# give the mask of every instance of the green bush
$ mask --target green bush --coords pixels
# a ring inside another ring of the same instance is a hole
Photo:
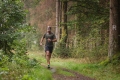
[[[10,62],[8,59],[10,57],[4,56],[2,54],[2,57],[0,65],[0,79],[3,80],[52,80],[52,76],[49,70],[48,70],[44,68],[40,65],[40,61],[39,63],[36,59],[33,58],[33,59],[27,57],[27,55],[21,55],[23,56],[16,54],[18,55],[13,55]],[[1,55],[0,57],[1,59]]]
[[[77,41],[76,41],[77,43],[74,42],[74,39],[73,42],[74,43],[76,44],[73,45],[70,44],[69,46],[66,42],[67,46],[68,47],[64,46],[61,46],[61,42],[60,44],[59,42],[55,49],[54,55],[57,56],[62,57],[66,57],[79,58],[83,58],[87,60],[89,62],[93,62],[91,63],[95,62],[99,62],[105,59],[107,56],[108,48],[107,50],[108,44],[109,43],[104,42],[104,44],[101,43],[101,41],[100,37],[93,38],[89,37],[79,37],[81,36],[77,37]],[[63,42],[62,44],[64,44]],[[107,41],[107,38],[106,39]]]
[[[54,51],[55,55],[61,57],[65,58],[66,56],[66,58],[71,56],[71,51],[73,50],[68,47],[61,45],[61,43],[58,43],[58,44]]]
[[[8,56],[3,54],[3,53],[0,52],[0,65],[1,67],[7,64],[7,63],[9,59],[9,57]]]

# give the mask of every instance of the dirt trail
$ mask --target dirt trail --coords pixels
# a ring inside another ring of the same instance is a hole
[[[69,72],[75,75],[73,76],[67,76],[60,74],[58,74],[56,69],[55,68],[51,68],[53,69],[50,69],[53,74],[53,79],[56,80],[96,80],[89,77],[84,76],[74,71],[72,71],[67,69],[63,69],[61,70]]]
[[[66,76],[58,73],[57,71],[57,67],[53,67],[49,69],[52,73],[53,79],[56,80],[95,80],[97,79],[93,79],[89,77],[83,75],[77,72],[64,68],[60,68],[60,70],[68,72],[73,74],[75,76]],[[42,66],[46,67],[47,68],[43,62]]]

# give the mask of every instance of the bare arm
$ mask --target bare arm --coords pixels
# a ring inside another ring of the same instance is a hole
[[[53,39],[52,42],[57,42],[57,39]]]
[[[56,36],[54,34],[54,39],[53,37],[52,42],[57,42]]]
[[[40,45],[42,45],[44,38],[42,37],[40,41]]]

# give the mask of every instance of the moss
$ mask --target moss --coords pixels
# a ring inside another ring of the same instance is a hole
[[[116,53],[116,55],[114,55],[112,61],[110,62],[114,65],[119,65],[120,61],[120,53]]]
[[[105,66],[111,63],[111,64],[115,65],[119,64],[120,60],[120,53],[119,52],[115,54],[111,60],[108,58],[100,63],[99,65],[104,65]]]
[[[99,65],[104,65],[105,66],[109,64],[110,62],[110,61],[108,57],[107,59],[99,63]]]

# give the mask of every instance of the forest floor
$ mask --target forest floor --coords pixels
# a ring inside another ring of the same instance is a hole
[[[60,67],[56,66],[58,67],[53,67],[53,66],[49,69],[47,70],[50,70],[52,74],[53,80],[97,80],[92,78],[91,78],[83,75],[75,71],[70,70],[70,69]],[[47,68],[44,63],[40,64],[47,69]]]
[[[74,71],[72,71],[68,69],[62,69],[60,70],[65,71],[73,74],[75,76],[69,76],[57,73],[58,72],[54,72],[54,68],[50,70],[53,72],[53,79],[56,80],[96,80],[89,77],[87,77]]]
[[[52,65],[50,69],[48,69],[46,65],[46,61],[44,57],[44,54],[42,53],[39,54],[43,57],[41,57],[39,56],[38,58],[38,54],[34,53],[34,55],[32,55],[32,57],[37,58],[39,59],[37,60],[41,59],[41,65],[45,68],[49,70],[50,70],[50,71],[52,74],[53,80],[95,80],[95,79],[85,76],[77,72],[63,67],[64,64],[61,63],[64,62],[64,58],[63,61],[57,60],[59,61],[52,59],[51,63],[54,63],[57,62],[62,65],[62,67],[59,65],[58,65],[54,64],[56,65],[52,64]],[[67,61],[69,61],[68,59]]]
[[[51,68],[49,69],[47,69],[46,61],[45,57],[45,53],[43,52],[35,51],[37,52],[32,51],[31,50],[28,54],[30,58],[35,58],[39,63],[42,67],[41,69],[43,69],[43,74],[46,78],[48,75],[48,78],[46,79],[42,79],[44,80],[48,80],[50,74],[51,79],[49,80],[120,80],[120,75],[118,71],[119,71],[119,66],[116,68],[111,64],[107,66],[104,66],[97,63],[90,63],[86,62],[89,61],[84,59],[68,58],[62,58],[56,57],[53,55],[51,59]],[[44,74],[44,70],[48,70],[46,72],[48,71],[48,74]]]

